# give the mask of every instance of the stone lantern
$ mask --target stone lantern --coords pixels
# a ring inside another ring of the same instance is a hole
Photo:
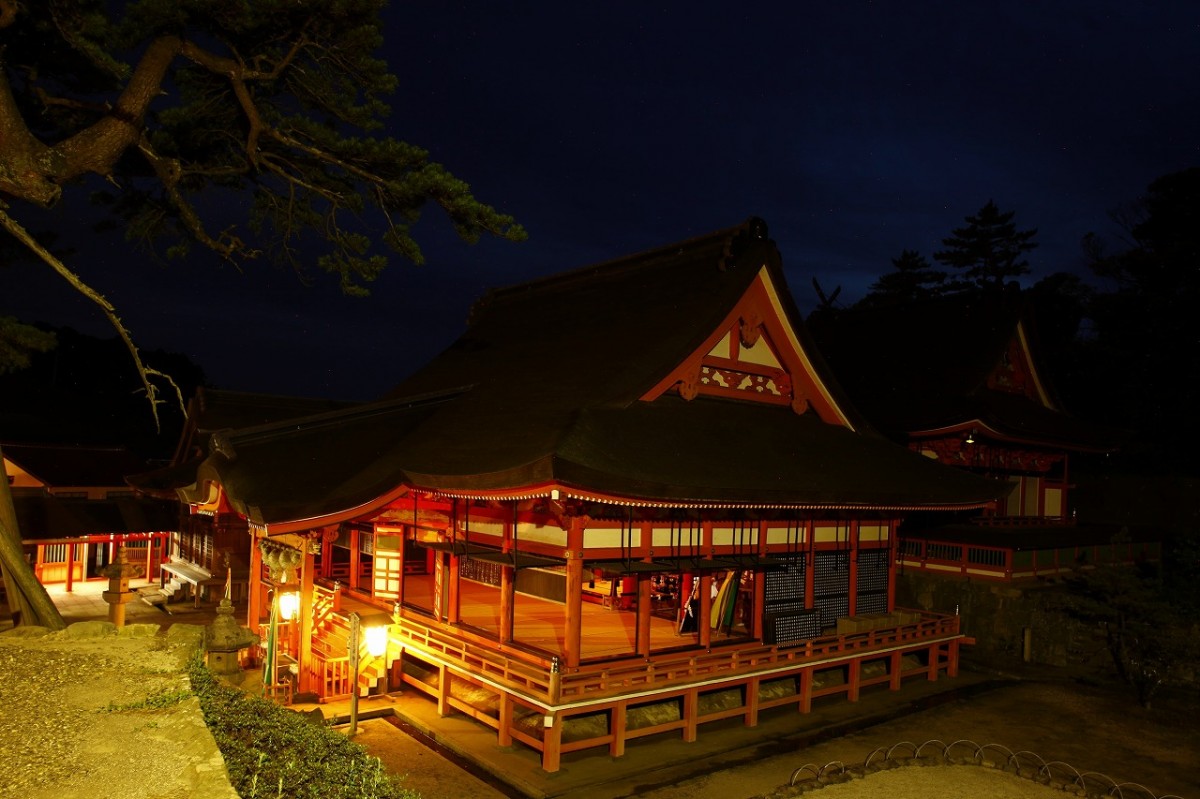
[[[109,585],[108,590],[102,593],[102,597],[109,605],[108,620],[117,627],[123,627],[125,622],[125,605],[137,595],[129,589],[130,576],[136,568],[127,562],[125,549],[124,545],[117,547],[115,559],[106,572],[109,579]]]
[[[226,677],[240,673],[239,651],[257,644],[260,639],[258,635],[239,625],[233,618],[234,609],[229,598],[224,596],[216,610],[217,616],[208,628],[205,647],[207,654],[207,665],[215,674]]]

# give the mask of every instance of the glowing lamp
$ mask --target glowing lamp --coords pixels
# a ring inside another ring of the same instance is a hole
[[[386,652],[388,640],[388,630],[387,626],[381,625],[381,626],[364,627],[364,636],[367,652],[373,657],[380,657]]]
[[[299,609],[300,598],[298,593],[294,592],[286,592],[279,595],[279,608],[280,616],[283,620],[290,621],[296,617]]]

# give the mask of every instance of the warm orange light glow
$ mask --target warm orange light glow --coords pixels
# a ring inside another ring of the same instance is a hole
[[[367,651],[373,657],[378,657],[383,655],[386,651],[388,639],[388,630],[387,626],[378,626],[364,628],[364,634]]]
[[[295,618],[299,609],[299,604],[300,598],[298,593],[292,592],[282,593],[279,597],[279,611],[281,619],[286,621],[290,621]]]

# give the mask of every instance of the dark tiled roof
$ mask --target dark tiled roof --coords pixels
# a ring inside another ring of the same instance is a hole
[[[122,447],[100,447],[42,444],[25,444],[5,443],[2,448],[4,456],[51,488],[117,487],[125,485],[125,475],[146,470],[146,461]]]
[[[760,221],[638,255],[490,293],[477,304],[465,335],[428,365],[400,385],[383,402],[216,437],[218,453],[201,468],[201,478],[220,478],[232,500],[254,520],[269,523],[315,517],[360,505],[403,484],[463,494],[560,484],[594,495],[608,493],[649,502],[844,507],[973,506],[1005,493],[1008,488],[939,466],[873,434],[848,405],[842,409],[863,433],[822,423],[812,411],[800,416],[783,407],[733,400],[697,399],[689,403],[670,393],[650,403],[639,399],[716,332],[765,266],[779,292],[787,319],[836,398],[840,392],[824,372],[787,292],[777,252]]]
[[[40,540],[77,537],[96,534],[162,532],[178,529],[179,506],[177,501],[168,502],[128,497],[104,500],[93,500],[57,497],[50,495],[14,495],[14,501],[21,538],[25,540]]]

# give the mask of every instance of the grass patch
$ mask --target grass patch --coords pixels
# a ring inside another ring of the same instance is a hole
[[[298,714],[260,697],[250,696],[219,682],[197,654],[189,664],[188,671],[193,691],[199,699],[205,720],[224,758],[231,783],[242,799],[267,799],[274,796],[295,799],[420,799],[417,793],[401,787],[399,779],[387,773],[378,759],[371,756],[360,746],[326,725],[315,724]]]
[[[176,705],[192,696],[191,690],[185,688],[176,690],[160,690],[141,700],[134,702],[120,704],[111,702],[97,712],[122,712],[162,710]]]

